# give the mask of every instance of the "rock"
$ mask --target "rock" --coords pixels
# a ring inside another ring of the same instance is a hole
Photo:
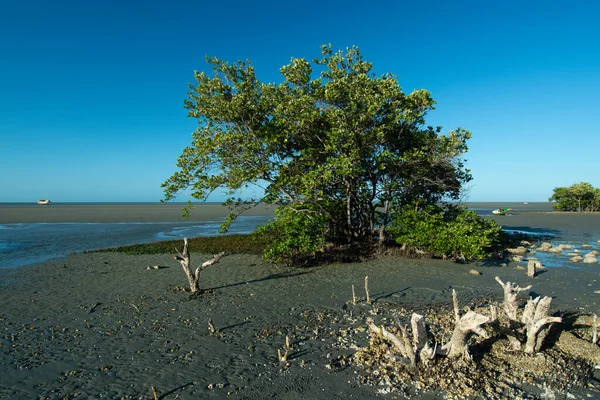
[[[570,258],[571,261],[576,263],[577,262],[581,262],[583,259],[584,258],[579,255],[577,255]]]
[[[570,356],[590,361],[596,364],[600,363],[600,347],[585,340],[577,338],[575,335],[567,331],[562,331],[556,343],[557,347],[562,351]]]
[[[558,247],[554,247],[547,250],[548,252],[556,254],[561,253],[562,253],[562,247],[560,246],[556,246]]]
[[[506,268],[507,266],[507,264],[505,263],[501,263],[499,266],[503,268]]]
[[[527,253],[528,250],[524,247],[523,246],[519,246],[515,248],[508,248],[507,251],[511,254],[523,254]]]
[[[552,244],[548,242],[543,242],[538,248],[539,251],[548,251],[551,247],[552,249]]]
[[[570,252],[572,253],[568,253],[567,256],[570,257],[576,257],[580,255],[576,252]]]
[[[469,272],[470,274],[478,276],[483,274],[479,271],[475,269],[471,269]]]
[[[572,252],[578,253],[581,251],[577,249],[573,249],[575,250]]]
[[[530,246],[532,245],[529,241],[523,240],[520,242],[520,246]]]
[[[517,262],[521,262],[523,258],[523,256],[521,255],[512,255],[508,257],[509,261]]]
[[[583,249],[591,249],[592,247],[591,245],[587,244],[582,244],[581,247]]]
[[[591,252],[590,252],[586,254],[585,255],[583,258],[583,263],[590,264],[597,264],[598,262],[598,260],[595,254]]]
[[[517,270],[525,270],[525,266],[521,265],[518,265],[514,268]]]
[[[568,250],[573,249],[573,245],[567,244],[562,244],[558,246],[561,247],[562,250]]]

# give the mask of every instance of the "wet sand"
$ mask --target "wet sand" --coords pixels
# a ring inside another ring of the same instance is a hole
[[[210,203],[200,203],[195,206],[189,217],[184,217],[182,211],[186,203],[55,203],[48,205],[0,204],[0,224],[19,223],[50,223],[73,222],[96,223],[127,222],[193,222],[219,219],[228,215],[229,210],[220,204]],[[245,216],[267,216],[274,215],[274,207],[267,205],[259,205],[245,212]]]
[[[160,398],[196,399],[200,398],[267,399],[340,399],[403,398],[400,394],[382,396],[376,388],[359,384],[360,371],[350,367],[333,370],[326,367],[336,357],[353,352],[339,345],[336,330],[350,328],[360,331],[367,317],[384,304],[393,304],[427,313],[429,309],[450,306],[452,288],[457,291],[461,305],[482,297],[500,300],[503,292],[494,279],[495,275],[523,286],[533,284],[532,294],[553,296],[553,309],[598,313],[600,300],[599,265],[579,265],[579,269],[549,268],[532,280],[513,263],[501,268],[498,263],[458,264],[448,261],[381,257],[355,264],[336,264],[308,269],[279,267],[263,262],[258,256],[238,255],[224,257],[221,262],[201,273],[201,287],[207,290],[201,297],[190,298],[176,287],[188,285],[185,276],[170,254],[131,256],[109,253],[87,253],[28,267],[0,271],[0,377],[0,398],[13,399],[48,398],[152,398],[151,386],[156,387]],[[565,222],[554,217],[539,221],[528,216],[509,217],[516,224],[541,229],[562,230]],[[285,343],[286,334],[293,345],[287,369],[277,361],[277,352]],[[364,303],[364,278],[368,275],[372,305]],[[209,255],[192,254],[194,264],[209,259]],[[357,305],[351,304],[353,284],[360,299]],[[207,320],[212,320],[219,333],[210,335]],[[362,331],[359,345],[367,345],[368,335]],[[149,265],[165,266],[159,270],[146,270]],[[483,273],[477,276],[468,273],[473,267]],[[421,398],[436,398],[434,393]]]

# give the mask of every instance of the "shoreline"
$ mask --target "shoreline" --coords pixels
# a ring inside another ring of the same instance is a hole
[[[452,289],[456,290],[461,304],[465,306],[478,299],[502,300],[502,289],[494,279],[495,275],[522,286],[533,284],[532,293],[554,297],[552,309],[592,313],[597,311],[600,301],[597,265],[586,266],[575,274],[567,268],[549,269],[532,280],[512,262],[506,269],[489,263],[457,264],[450,261],[382,256],[361,263],[328,265],[312,268],[287,268],[265,263],[259,256],[231,255],[201,273],[202,296],[191,299],[177,287],[188,287],[185,275],[171,254],[129,256],[121,253],[85,253],[11,271],[0,271],[0,301],[4,306],[0,316],[4,327],[0,332],[0,349],[6,353],[0,364],[0,398],[23,399],[39,397],[62,397],[78,393],[84,397],[137,398],[151,395],[150,387],[155,385],[161,395],[173,390],[185,398],[222,398],[245,399],[282,398],[299,395],[312,399],[351,398],[378,399],[377,388],[360,384],[353,369],[347,368],[334,372],[324,367],[337,357],[353,353],[337,345],[336,329],[352,329],[360,345],[368,344],[367,331],[360,331],[371,312],[397,307],[415,310],[426,315],[433,310],[450,307]],[[277,351],[285,342],[287,335],[295,346],[287,369],[277,362]],[[369,287],[372,304],[366,305],[363,284],[365,275],[369,277]],[[212,256],[193,253],[194,265]],[[211,334],[206,325],[211,318],[219,334]],[[352,284],[356,287],[359,303],[352,305]],[[414,398],[433,399],[435,395],[425,394]],[[469,272],[474,267],[483,274],[476,276]],[[161,265],[159,270],[146,269],[151,265]]]
[[[92,203],[88,204],[80,203],[75,204],[63,203],[58,203],[47,205],[15,205],[0,207],[0,224],[31,223],[74,223],[155,222],[203,222],[208,220],[221,219],[229,215],[229,208],[220,204],[207,204],[203,203],[195,205],[189,217],[183,217],[182,207],[187,204],[181,203]],[[245,212],[243,216],[269,216],[274,215],[274,207],[261,204]]]
[[[193,299],[179,289],[189,284],[173,254],[127,255],[120,253],[80,253],[38,264],[0,271],[0,352],[0,398],[13,399],[81,397],[86,398],[152,398],[151,386],[156,388],[160,397],[172,395],[185,399],[208,398],[255,399],[274,398],[347,399],[379,399],[381,388],[360,384],[361,370],[350,366],[340,367],[335,363],[354,353],[342,332],[351,332],[357,346],[367,346],[369,338],[365,323],[367,317],[394,320],[386,310],[413,310],[428,316],[432,311],[452,308],[452,289],[457,291],[461,307],[475,304],[482,299],[502,300],[502,289],[494,277],[534,288],[518,296],[524,300],[529,296],[552,296],[552,310],[575,314],[596,314],[600,307],[600,264],[545,269],[532,279],[515,261],[502,268],[499,261],[459,264],[445,260],[379,256],[360,263],[326,265],[312,268],[291,268],[265,263],[259,255],[229,255],[200,274],[200,287],[206,291]],[[561,218],[549,213],[494,217],[507,229],[525,227],[533,230],[557,232],[590,241],[598,241],[599,216]],[[572,389],[551,389],[561,396],[574,393],[581,398],[598,393],[594,387]],[[279,362],[277,352],[286,342],[287,335],[293,348],[286,367]],[[435,399],[442,393],[409,392],[410,398]],[[193,265],[211,259],[212,255],[192,253]],[[371,305],[365,302],[364,281],[368,277]],[[358,303],[352,304],[352,286],[356,288]],[[218,332],[209,332],[209,318]],[[391,398],[404,398],[399,392]],[[147,270],[156,264],[162,268]]]

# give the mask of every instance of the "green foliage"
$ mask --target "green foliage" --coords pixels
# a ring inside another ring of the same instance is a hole
[[[600,211],[600,188],[595,188],[590,184],[586,182],[581,182],[568,187],[558,187],[554,189],[554,193],[549,199],[549,201],[554,202],[553,207],[555,210],[562,211],[593,212]]]
[[[279,208],[276,212],[276,218],[257,230],[257,235],[270,238],[272,244],[264,251],[264,258],[268,261],[277,263],[296,264],[301,264],[311,258],[320,250],[322,250],[326,239],[327,221],[323,216],[318,213],[307,212],[311,210],[301,210],[293,208]]]
[[[445,210],[437,206],[429,206],[424,209],[419,209],[415,207],[407,208],[402,212],[394,215],[392,224],[389,229],[391,237],[398,243],[417,248],[431,253],[437,257],[458,257],[462,256],[468,259],[482,259],[490,256],[494,245],[499,242],[500,238],[501,227],[493,220],[488,218],[482,218],[473,211],[457,207],[451,207]]]
[[[407,203],[434,204],[447,199],[458,199],[462,184],[472,179],[461,157],[466,151],[470,132],[460,128],[443,134],[442,128],[425,126],[425,116],[436,105],[429,92],[421,89],[405,95],[393,74],[377,76],[372,72],[372,64],[364,60],[356,47],[334,52],[331,45],[321,47],[321,57],[311,61],[296,57],[280,69],[282,83],[260,82],[250,61],[239,61],[231,64],[216,58],[206,58],[212,73],[195,72],[196,84],[190,86],[189,99],[184,102],[190,117],[198,119],[199,127],[194,133],[191,145],[185,148],[177,163],[179,170],[163,183],[166,202],[188,188],[194,198],[204,200],[218,188],[226,188],[231,213],[222,225],[224,232],[239,214],[259,203],[277,204],[283,209],[289,208],[295,216],[283,213],[275,223],[286,232],[275,243],[269,258],[283,257],[287,248],[291,257],[314,252],[324,241],[340,244],[356,243],[360,246],[373,240],[373,230],[379,226],[384,233],[391,214]],[[254,198],[239,198],[246,187],[256,185],[264,189],[264,195]],[[309,225],[318,231],[309,232]]]
[[[224,250],[226,254],[263,254],[266,248],[271,245],[272,239],[268,236],[257,233],[251,234],[240,234],[190,238],[188,241],[190,252],[209,254],[216,254]],[[175,248],[181,248],[182,244],[182,240],[172,240],[168,241],[162,241],[143,244],[137,244],[112,248],[97,250],[97,252],[122,252],[130,255],[151,254],[164,254],[175,253]]]

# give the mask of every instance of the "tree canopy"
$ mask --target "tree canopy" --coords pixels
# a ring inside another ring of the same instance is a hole
[[[553,207],[555,210],[562,211],[593,212],[600,211],[600,188],[595,188],[590,183],[582,182],[566,187],[558,187],[554,189],[554,193],[549,199],[549,201],[554,202]]]
[[[441,127],[426,126],[426,114],[435,107],[435,102],[428,91],[421,89],[407,95],[403,92],[396,76],[388,73],[378,76],[372,72],[373,64],[364,60],[357,46],[334,52],[331,45],[321,46],[321,56],[311,61],[301,58],[292,58],[290,64],[281,67],[282,82],[278,83],[260,82],[250,60],[231,63],[215,58],[207,58],[213,73],[195,72],[196,85],[190,85],[189,98],[184,102],[190,117],[198,119],[199,126],[194,133],[191,145],[185,148],[177,163],[179,170],[163,183],[166,201],[175,198],[182,190],[189,189],[194,198],[204,200],[218,188],[226,188],[231,213],[224,224],[224,228],[250,207],[262,202],[279,205],[276,221],[284,221],[288,229],[302,229],[312,238],[307,241],[312,248],[325,242],[342,243],[373,241],[375,229],[383,240],[392,214],[408,206],[418,207],[459,198],[462,185],[472,179],[462,159],[471,132],[458,128],[443,134]],[[248,185],[260,185],[265,192],[256,198],[243,198],[244,190]]]

